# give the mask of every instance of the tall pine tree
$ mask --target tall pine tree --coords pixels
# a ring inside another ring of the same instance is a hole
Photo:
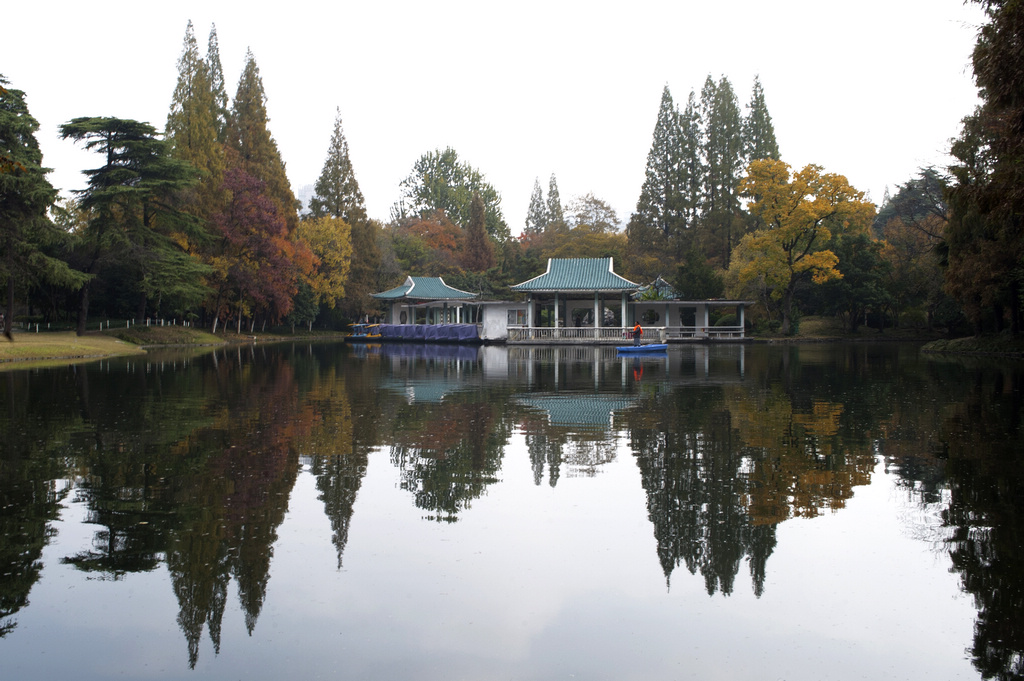
[[[215,25],[211,25],[211,30],[208,40],[206,59],[213,98],[213,110],[218,132],[218,141],[224,142],[226,138],[227,122],[229,111],[229,104],[224,75],[219,52],[219,44]]]
[[[709,259],[717,259],[722,266],[728,265],[734,243],[738,240],[738,227],[733,223],[738,222],[739,198],[737,187],[743,168],[743,153],[742,120],[736,96],[729,80],[723,76],[717,84],[708,76],[701,94],[701,112],[704,125],[704,160],[707,168],[705,178],[703,223]]]
[[[215,114],[215,97],[212,89],[208,64],[200,56],[191,21],[188,21],[182,53],[178,61],[178,80],[173,94],[165,131],[165,139],[170,143],[172,155],[189,163],[200,172],[200,182],[184,197],[187,209],[206,225],[220,208],[223,201],[222,185],[224,172],[223,147],[218,141],[219,129]]]
[[[747,108],[747,114],[743,121],[743,154],[746,164],[754,160],[762,160],[766,159],[779,160],[780,154],[771,117],[766,106],[763,89],[760,82],[759,77],[755,76],[751,98]]]
[[[337,112],[333,131],[324,166],[315,186],[314,195],[310,201],[310,217],[314,219],[329,217],[340,218],[351,227],[351,260],[344,298],[338,302],[338,310],[352,320],[376,307],[370,294],[377,290],[377,273],[380,265],[381,255],[377,244],[375,228],[367,217],[364,199],[355,176],[342,126],[340,107]]]
[[[227,128],[227,145],[234,150],[240,168],[263,183],[268,196],[274,201],[286,223],[288,234],[294,234],[298,221],[297,202],[287,177],[284,164],[276,143],[269,130],[265,91],[258,67],[252,52],[248,50],[245,64],[232,105]]]
[[[702,159],[703,142],[701,132],[701,120],[696,93],[691,89],[686,106],[680,116],[681,156],[683,183],[681,191],[681,205],[687,227],[691,229],[696,226],[701,211],[703,186],[706,169]]]
[[[543,192],[539,182],[539,178],[535,178],[535,182],[526,216],[524,233],[528,235],[535,235],[543,233],[548,223],[547,207],[544,201]]]
[[[647,159],[645,178],[634,217],[660,233],[667,243],[681,230],[685,228],[682,200],[684,184],[682,157],[682,136],[679,113],[668,88],[664,87],[651,147]]]
[[[474,272],[482,272],[494,266],[494,256],[493,247],[486,231],[484,202],[478,193],[474,193],[471,201],[470,218],[466,230],[462,256],[462,264],[465,269]]]
[[[343,132],[341,114],[338,108],[327,157],[320,175],[315,185],[313,196],[310,200],[309,211],[312,218],[331,216],[340,218],[352,225],[366,221],[367,217],[364,199],[355,176],[349,155],[348,144]]]
[[[682,208],[682,192],[684,184],[682,157],[682,135],[679,113],[667,85],[663,91],[645,170],[645,178],[636,208],[627,226],[627,239],[630,264],[630,274],[646,279],[659,275],[671,265],[670,244],[678,238],[685,227]]]
[[[546,230],[556,232],[564,231],[568,229],[564,214],[563,206],[561,202],[555,174],[552,172],[549,183],[547,202],[547,223]]]
[[[49,282],[71,288],[80,288],[86,277],[69,267],[66,263],[47,254],[46,248],[63,236],[46,215],[58,194],[46,177],[49,170],[41,167],[42,154],[35,136],[40,124],[29,114],[23,91],[3,87],[9,83],[0,75],[0,154],[7,162],[0,171],[0,280],[5,286],[5,308],[6,324],[0,329],[11,341],[10,324],[14,318],[15,287],[42,282]]]

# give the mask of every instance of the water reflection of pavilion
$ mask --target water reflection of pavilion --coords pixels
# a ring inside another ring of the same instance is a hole
[[[644,374],[648,381],[655,377],[670,378],[675,382],[718,384],[740,383],[746,375],[746,346],[739,344],[691,344],[671,347],[667,354],[630,357],[619,356],[614,348],[595,346],[533,346],[483,347],[480,354],[484,373],[488,379],[507,378],[535,385],[540,371],[546,375],[550,366],[555,384],[560,385],[575,378],[583,367],[589,367],[588,375],[595,381],[595,386],[603,380],[606,384],[617,376],[619,385],[626,385],[635,378],[634,367],[658,367],[657,374]]]
[[[540,484],[546,467],[549,471],[549,484],[555,487],[563,465],[568,467],[568,477],[591,477],[599,472],[601,466],[615,460],[617,433],[622,429],[615,426],[615,415],[632,407],[638,400],[637,395],[566,392],[562,393],[527,393],[518,395],[513,401],[524,409],[520,424],[525,437],[534,473],[535,484]]]
[[[565,428],[575,431],[597,431],[604,433],[614,430],[614,414],[635,404],[637,400],[636,396],[629,395],[565,393],[567,394],[524,394],[516,398],[517,403],[544,416],[549,426]]]

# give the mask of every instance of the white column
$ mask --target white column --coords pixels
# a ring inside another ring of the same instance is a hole
[[[627,293],[623,292],[621,295],[621,324],[624,328],[628,326],[627,313]]]
[[[600,302],[600,293],[595,291],[594,298],[594,326],[595,330],[601,327]],[[597,332],[595,331],[595,340],[597,336]]]
[[[737,315],[738,323],[740,327],[740,337],[743,338],[745,337],[745,326],[744,311],[745,307],[741,302],[738,306]]]

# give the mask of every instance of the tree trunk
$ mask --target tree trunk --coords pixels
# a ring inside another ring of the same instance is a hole
[[[89,305],[89,283],[85,283],[82,287],[80,295],[80,306],[78,316],[76,334],[79,336],[85,336]]]
[[[1020,336],[1021,326],[1021,307],[1020,302],[1019,289],[1017,285],[1009,286],[1010,290],[1010,327],[1011,335],[1015,337]],[[1018,283],[1015,279],[1014,284]]]
[[[791,285],[785,291],[782,304],[782,320],[780,330],[781,334],[789,336],[791,333],[792,303],[793,303],[793,286]]]
[[[139,298],[137,310],[136,319],[145,319],[147,303],[147,297],[145,293],[140,293]]]
[[[14,301],[14,282],[13,269],[8,268],[8,274],[7,298],[6,305],[6,313],[3,320],[3,327],[2,332],[9,341],[13,341],[12,327],[13,325]],[[9,257],[9,262],[14,259]]]

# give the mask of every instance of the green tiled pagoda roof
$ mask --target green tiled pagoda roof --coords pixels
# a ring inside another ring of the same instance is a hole
[[[615,395],[589,394],[578,394],[569,393],[560,395],[542,394],[528,394],[517,399],[519,403],[546,413],[550,425],[586,429],[598,428],[604,430],[610,426],[612,413],[632,407],[636,402],[635,398]]]
[[[397,287],[384,292],[371,294],[373,298],[384,300],[463,300],[476,298],[478,294],[468,292],[453,288],[444,283],[440,277],[408,277],[403,285]]]
[[[513,285],[511,289],[519,291],[559,292],[566,291],[590,291],[617,292],[637,289],[639,285],[616,274],[613,270],[613,258],[597,258],[549,259],[547,272],[520,284]]]

